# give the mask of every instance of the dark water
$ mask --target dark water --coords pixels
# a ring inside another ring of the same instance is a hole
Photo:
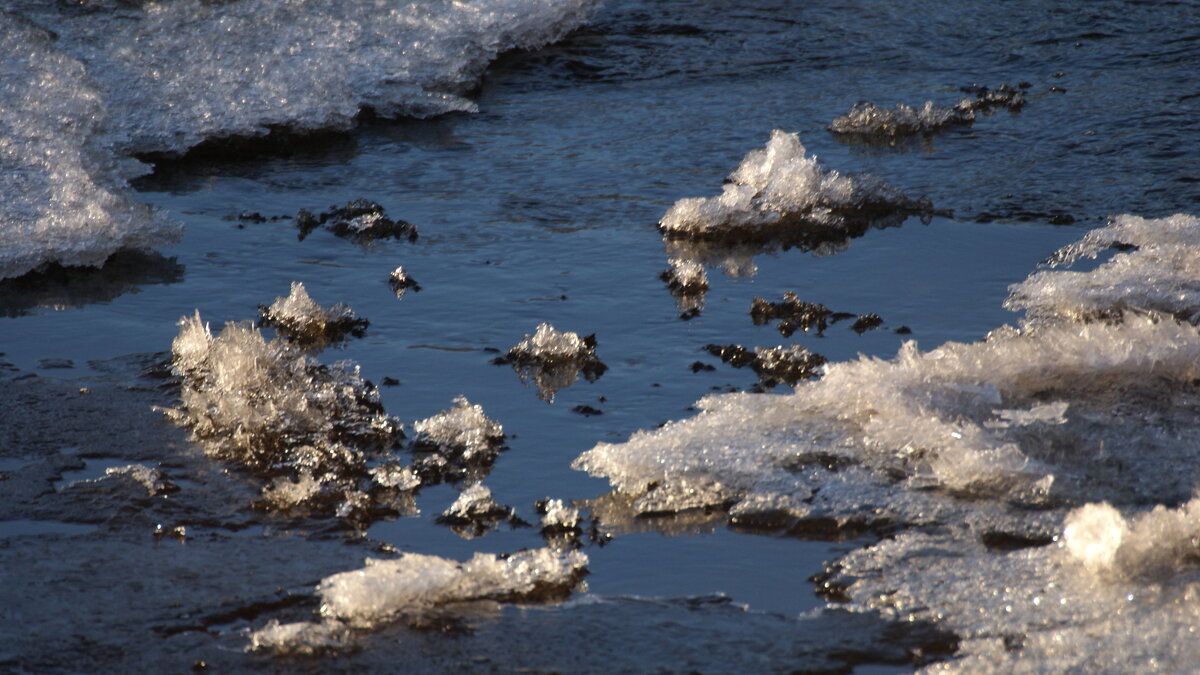
[[[1200,177],[1193,150],[1200,138],[1200,44],[1194,3],[1095,2],[1065,7],[1052,3],[641,2],[613,0],[582,30],[538,53],[508,55],[491,68],[477,95],[481,113],[424,120],[367,121],[355,132],[232,158],[196,157],[166,164],[136,184],[141,199],[167,210],[187,227],[183,243],[160,252],[180,267],[143,264],[117,281],[78,281],[77,286],[118,289],[62,311],[30,306],[28,289],[15,289],[0,323],[0,349],[16,367],[53,379],[88,374],[87,360],[168,350],[179,317],[197,310],[213,324],[248,318],[300,280],[319,304],[346,303],[371,322],[366,337],[321,355],[324,362],[350,358],[372,382],[391,376],[401,384],[380,389],[388,412],[408,422],[433,415],[462,393],[503,425],[511,440],[486,481],[496,498],[531,519],[533,502],[547,496],[583,501],[608,492],[609,486],[568,467],[572,459],[592,446],[689,415],[691,403],[709,391],[753,388],[755,374],[724,365],[701,350],[708,343],[773,346],[790,342],[768,326],[754,326],[746,312],[756,295],[775,301],[787,290],[837,311],[880,314],[885,327],[858,336],[844,323],[794,340],[832,360],[892,355],[906,338],[928,349],[948,340],[971,341],[1015,317],[1001,308],[1007,285],[1021,280],[1046,256],[1114,212],[1156,216],[1198,209]],[[820,257],[797,251],[757,255],[753,275],[730,277],[710,269],[711,288],[700,316],[685,322],[659,275],[668,262],[655,222],[678,198],[714,195],[745,153],[763,145],[774,128],[793,131],[828,168],[873,173],[913,194],[927,195],[944,215],[866,234],[839,254]],[[724,593],[753,610],[794,617],[821,604],[807,578],[854,543],[816,542],[730,531],[719,520],[695,525],[645,521],[635,533],[616,527],[607,546],[588,545],[590,594],[658,598]],[[954,104],[962,86],[1029,83],[1025,108],[980,117],[973,125],[888,147],[846,143],[824,128],[857,101]],[[595,333],[607,372],[595,382],[579,381],[546,404],[507,367],[488,363],[543,321],[582,334]],[[458,558],[543,545],[535,529],[502,530],[468,541],[432,521],[458,494],[448,485],[420,491],[420,516],[375,524],[367,534],[398,549]],[[289,218],[300,208],[318,211],[363,196],[419,227],[418,242],[380,241],[367,249],[318,230],[301,242]],[[401,264],[424,288],[396,299],[385,280]],[[243,211],[288,218],[259,223],[237,220]],[[75,368],[43,368],[40,359],[71,359]],[[571,411],[584,404],[604,412],[594,417]],[[714,371],[691,372],[696,360],[716,366]],[[314,568],[297,586],[326,574]]]

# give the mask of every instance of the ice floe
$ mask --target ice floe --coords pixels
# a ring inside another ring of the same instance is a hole
[[[382,116],[426,116],[477,109],[467,95],[492,60],[507,50],[533,48],[555,41],[587,20],[597,4],[592,0],[491,0],[402,4],[254,0],[208,3],[179,0],[149,3],[106,2],[79,4],[12,0],[0,18],[0,127],[0,278],[19,276],[50,262],[97,267],[117,250],[158,248],[179,238],[179,226],[135,198],[127,181],[147,169],[132,156],[179,155],[209,141],[352,128],[363,109]],[[360,217],[345,219],[346,235],[374,237],[380,220]]]
[[[1162,311],[1194,324],[1200,322],[1200,218],[1183,213],[1166,218],[1149,219],[1128,215],[1116,216],[1104,227],[1089,231],[1083,238],[1059,251],[1052,259],[1055,266],[1068,265],[1084,257],[1094,258],[1112,248],[1120,249],[1098,267],[1088,272],[1049,269],[1038,271],[1022,282],[1011,287],[1006,307],[1024,310],[1031,319],[1107,320],[1118,319],[1126,312]]]
[[[889,536],[842,557],[818,583],[830,598],[881,611],[900,621],[935,621],[961,638],[956,658],[931,668],[951,672],[1006,672],[1030,670],[1186,670],[1200,655],[1192,638],[1200,594],[1197,513],[1200,468],[1193,439],[1200,430],[1200,334],[1187,254],[1198,233],[1196,218],[1181,215],[1157,220],[1120,216],[1057,254],[1059,265],[1117,246],[1111,258],[1089,272],[1040,270],[1015,287],[1008,306],[1028,311],[1019,325],[999,327],[977,343],[947,343],[926,352],[907,341],[893,359],[864,358],[825,365],[821,379],[798,383],[790,395],[734,394],[709,396],[698,402],[699,415],[635,434],[622,444],[600,443],[577,458],[573,466],[609,480],[615,492],[594,502],[593,514],[625,527],[648,515],[681,514],[681,526],[721,518],[739,528],[785,530],[803,537],[840,538],[872,532]]]

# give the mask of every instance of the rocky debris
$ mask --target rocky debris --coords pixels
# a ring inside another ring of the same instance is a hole
[[[739,345],[721,345],[709,344],[705,349],[710,353],[737,368],[750,366],[758,375],[762,386],[768,389],[780,383],[793,385],[802,380],[816,378],[821,374],[822,366],[828,362],[826,358],[797,344],[770,348],[756,347],[751,351]]]
[[[357,317],[351,308],[341,302],[327,309],[313,301],[301,282],[292,282],[290,294],[286,297],[279,297],[269,306],[259,305],[261,324],[274,328],[278,333],[296,344],[310,348],[322,348],[329,344],[341,342],[349,336],[362,338],[369,323],[367,319]]]
[[[341,207],[331,206],[330,210],[316,215],[305,209],[301,209],[295,217],[295,224],[300,231],[299,238],[302,240],[319,227],[323,227],[337,236],[351,240],[361,244],[366,244],[379,239],[405,239],[411,242],[418,238],[417,226],[402,220],[394,220],[388,217],[383,207],[375,202],[364,199],[356,199]]]
[[[846,319],[856,318],[850,328],[860,335],[867,331],[877,328],[883,324],[883,319],[874,313],[858,315],[842,312],[834,312],[824,305],[800,300],[794,292],[787,291],[780,302],[771,302],[759,297],[753,299],[750,310],[750,315],[755,325],[763,325],[775,320],[779,321],[777,328],[784,337],[789,337],[799,330],[806,333],[813,332],[818,335],[822,335],[829,324]]]

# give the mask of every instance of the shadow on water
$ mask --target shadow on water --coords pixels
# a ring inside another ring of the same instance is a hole
[[[183,281],[186,268],[173,257],[169,258],[157,253],[126,250],[115,253],[102,267],[67,267],[54,263],[20,277],[0,281],[0,315],[11,317],[25,316],[41,308],[62,309],[77,308],[90,304],[109,302],[125,294],[138,292],[142,286],[154,284],[175,284]]]

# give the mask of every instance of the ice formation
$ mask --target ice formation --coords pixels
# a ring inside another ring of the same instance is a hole
[[[149,249],[176,241],[180,228],[155,210],[135,200],[126,180],[137,171],[112,156],[103,128],[108,115],[100,86],[90,77],[85,64],[58,49],[58,43],[51,34],[7,10],[0,14],[0,131],[0,279],[19,276],[54,261],[68,266],[98,266],[120,249]]]
[[[1063,263],[1121,244],[1113,258],[1088,272],[1038,271],[1016,287],[1009,305],[1029,311],[1018,327],[1000,327],[976,343],[948,343],[927,352],[907,341],[892,360],[865,357],[826,365],[821,379],[800,383],[791,395],[734,394],[705,397],[696,416],[635,434],[623,444],[601,443],[575,460],[575,467],[609,479],[615,491],[608,500],[633,514],[722,513],[740,527],[788,530],[799,536],[844,537],[867,531],[890,535],[839,559],[821,585],[829,595],[907,621],[935,621],[962,638],[956,658],[931,669],[970,672],[1126,670],[1133,664],[1171,672],[1189,668],[1200,654],[1192,635],[1200,607],[1199,498],[1194,497],[1200,476],[1193,438],[1200,430],[1200,331],[1192,323],[1200,308],[1184,253],[1196,238],[1197,219],[1185,215],[1151,221],[1122,215],[1059,253]]]
[[[357,318],[354,313],[347,305],[340,303],[329,308],[323,307],[312,300],[301,282],[292,282],[289,296],[277,298],[270,306],[259,306],[262,323],[273,328],[286,338],[300,345],[322,347],[329,343],[341,341],[348,335],[362,338],[365,328],[369,325],[366,319]]]
[[[278,339],[264,340],[259,330],[249,323],[230,323],[215,337],[198,314],[180,320],[180,331],[172,345],[172,369],[182,382],[180,407],[166,411],[168,416],[203,442],[209,454],[275,480],[264,487],[264,503],[275,508],[328,507],[349,515],[368,503],[364,491],[377,492],[400,484],[393,480],[378,484],[372,483],[366,460],[392,451],[403,437],[402,425],[384,412],[375,389],[361,378],[357,368],[344,363],[326,368],[288,342]]]
[[[495,501],[490,490],[482,484],[475,484],[465,489],[451,506],[446,509],[438,518],[438,522],[450,525],[454,532],[467,539],[479,537],[496,526],[500,520],[513,520],[515,516],[514,510]]]
[[[1166,218],[1149,219],[1128,215],[1116,216],[1104,227],[1090,231],[1079,241],[1060,250],[1054,257],[1054,265],[1067,265],[1083,257],[1094,258],[1107,249],[1118,247],[1123,248],[1093,271],[1044,270],[1036,272],[1023,282],[1011,287],[1006,307],[1025,310],[1029,318],[1036,320],[1068,319],[1073,320],[1118,319],[1127,312],[1163,311],[1191,324],[1200,323],[1200,218],[1183,213]]]
[[[721,195],[711,198],[691,198],[677,201],[660,220],[659,227],[665,236],[715,240],[727,242],[783,239],[794,245],[814,250],[825,242],[840,241],[860,234],[871,225],[897,224],[909,214],[930,212],[928,201],[908,198],[900,189],[870,175],[851,176],[823,168],[815,158],[809,157],[797,134],[774,130],[765,148],[751,151],[731,175]]]
[[[141,464],[132,464],[127,466],[107,468],[105,475],[111,477],[126,477],[138,483],[145,488],[148,496],[173,493],[178,491],[179,487],[174,483],[159,469]]]
[[[847,114],[834,119],[828,129],[836,134],[863,136],[874,136],[892,139],[896,137],[934,132],[950,125],[971,124],[979,112],[988,112],[999,107],[1017,110],[1025,104],[1024,94],[1018,89],[1003,84],[992,90],[983,87],[974,89],[975,98],[965,98],[952,107],[936,106],[929,100],[920,108],[915,108],[899,102],[893,109],[882,108],[868,102],[861,102],[853,106]]]
[[[478,601],[520,602],[543,602],[566,598],[586,574],[587,556],[578,551],[558,552],[546,547],[502,556],[477,552],[469,561],[459,562],[435,556],[409,553],[397,559],[366,559],[365,568],[331,575],[317,585],[322,622],[301,622],[281,625],[274,621],[250,635],[249,649],[291,653],[309,653],[346,646],[351,630],[368,630],[402,618],[419,625],[432,614],[453,616],[454,604]]]
[[[607,370],[607,366],[600,361],[595,353],[596,343],[594,334],[582,337],[572,332],[560,332],[548,323],[541,323],[532,336],[528,334],[503,357],[496,359],[494,363],[511,364],[523,381],[533,380],[541,399],[552,402],[557,391],[573,384],[581,372],[588,381],[596,380]]]
[[[53,260],[66,265],[98,265],[119,248],[154,248],[176,240],[179,228],[134,198],[126,181],[146,168],[128,157],[140,154],[181,154],[211,139],[261,136],[278,131],[348,130],[364,108],[384,116],[425,116],[476,109],[466,95],[490,61],[506,50],[537,47],[558,39],[587,19],[596,4],[593,0],[489,0],[408,4],[332,3],[321,0],[240,0],[212,3],[178,0],[150,3],[48,3],[37,0],[11,0],[0,17],[0,168],[0,278],[20,275]]]

